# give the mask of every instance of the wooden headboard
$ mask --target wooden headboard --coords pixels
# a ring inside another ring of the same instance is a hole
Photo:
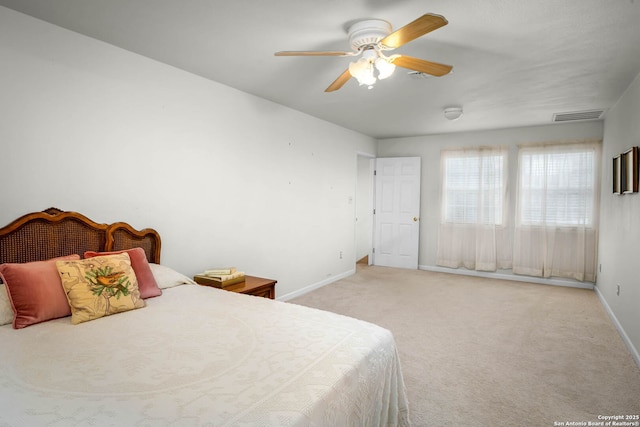
[[[26,214],[0,229],[0,264],[9,262],[14,263],[20,263],[50,259],[54,257],[78,254],[82,257],[85,251],[115,251],[140,247],[144,249],[149,262],[160,263],[161,240],[159,234],[153,229],[136,230],[128,224],[123,222],[118,222],[111,224],[98,224],[80,213],[68,211],[62,211],[56,208],[50,208],[44,211]]]

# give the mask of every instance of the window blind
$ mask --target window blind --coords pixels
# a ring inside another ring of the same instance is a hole
[[[525,225],[588,226],[593,224],[594,217],[593,213],[595,194],[595,154],[593,150],[584,149],[580,151],[562,152],[552,151],[548,152],[526,151],[521,152],[519,176],[520,188],[520,222]]]
[[[504,154],[495,154],[495,151],[490,154],[484,155],[480,152],[461,152],[448,152],[444,154],[443,192],[444,198],[444,221],[448,223],[469,224],[490,224],[499,225],[503,224],[504,164]]]

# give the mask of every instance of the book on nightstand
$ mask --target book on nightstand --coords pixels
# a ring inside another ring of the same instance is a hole
[[[203,285],[212,286],[219,288],[225,288],[225,287],[240,283],[245,281],[245,273],[236,271],[232,273],[224,275],[217,275],[217,276],[205,274],[199,274],[194,276],[194,281],[199,284]]]
[[[213,276],[215,277],[223,275],[228,275],[232,274],[236,272],[236,267],[229,267],[227,268],[219,268],[215,269],[205,270],[203,274],[207,276]]]

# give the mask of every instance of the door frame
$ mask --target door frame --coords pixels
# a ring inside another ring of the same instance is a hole
[[[356,185],[355,191],[354,216],[354,242],[355,264],[359,259],[359,244],[361,240],[359,233],[367,233],[368,245],[366,252],[368,256],[368,265],[372,265],[373,261],[373,241],[374,235],[373,212],[375,204],[374,172],[376,155],[369,153],[357,151],[356,154],[356,177],[355,181]],[[369,225],[364,229],[359,228],[358,217],[361,208],[368,210],[370,218]],[[370,203],[367,207],[361,206],[362,201],[359,196],[359,191],[364,187],[368,188],[368,196]],[[368,159],[369,166],[369,173],[367,177],[361,177],[359,173],[359,168],[360,162]]]

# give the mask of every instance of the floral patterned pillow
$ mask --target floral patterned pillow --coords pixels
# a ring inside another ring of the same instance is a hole
[[[56,265],[71,308],[71,324],[77,324],[113,314],[144,307],[146,302],[140,297],[137,279],[131,265],[130,256],[126,253],[114,255],[101,256],[75,261],[57,261]]]
[[[0,326],[11,323],[14,317],[14,313],[9,299],[8,292],[4,283],[0,284]]]

